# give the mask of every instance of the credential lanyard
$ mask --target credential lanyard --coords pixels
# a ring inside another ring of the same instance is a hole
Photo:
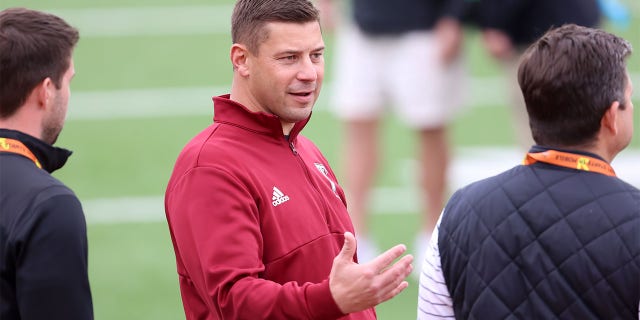
[[[28,158],[34,162],[38,168],[42,168],[40,163],[32,152],[20,141],[8,138],[0,138],[0,152],[5,152],[18,154],[24,156]]]
[[[534,153],[527,153],[527,154],[524,160],[524,165],[530,165],[539,161],[542,162],[564,167],[580,170],[594,172],[607,175],[608,176],[616,176],[616,175],[612,167],[605,161],[595,158],[587,156],[553,150],[549,150],[544,152]]]

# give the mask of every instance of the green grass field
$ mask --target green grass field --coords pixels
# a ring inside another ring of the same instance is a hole
[[[66,166],[55,175],[76,191],[85,206],[88,218],[90,273],[96,319],[184,319],[168,227],[163,220],[162,197],[176,157],[185,143],[212,121],[210,95],[227,92],[231,77],[231,68],[228,60],[230,0],[133,0],[102,0],[89,2],[78,0],[7,0],[0,7],[23,6],[58,13],[80,29],[81,39],[75,53],[76,76],[72,85],[73,94],[67,124],[57,144],[75,151]],[[513,147],[514,141],[508,109],[500,99],[488,100],[471,95],[468,110],[455,121],[451,139],[455,148],[486,146]],[[385,125],[384,137],[385,157],[382,170],[377,179],[378,187],[399,186],[406,182],[398,173],[413,156],[413,136],[391,115]],[[339,175],[341,127],[326,109],[328,92],[326,88],[305,134],[319,145]],[[411,245],[418,224],[417,209],[395,214],[375,214],[372,219],[372,229],[384,248],[400,242]],[[498,67],[484,53],[475,31],[469,30],[465,51],[471,76],[475,79],[491,79],[499,76]],[[415,319],[418,284],[411,279],[410,287],[396,298],[378,307],[379,319]],[[624,30],[606,24],[607,29],[623,36],[640,49],[640,6],[633,0],[626,0],[635,12],[633,24]],[[629,62],[629,67],[640,87],[640,51]],[[212,94],[199,96],[187,95],[185,99],[173,102],[171,92],[189,93],[194,88]],[[327,34],[327,83],[331,83],[332,35]],[[498,97],[505,96],[504,88],[474,88],[473,93],[486,92]],[[637,128],[631,149],[640,150],[640,134]],[[146,199],[153,204],[139,207],[135,199]],[[640,106],[640,90],[636,89],[635,102]],[[93,218],[100,209],[103,219]],[[636,110],[635,125],[640,127]],[[98,202],[112,205],[99,206]]]

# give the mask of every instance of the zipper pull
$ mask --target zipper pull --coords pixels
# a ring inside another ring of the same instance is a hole
[[[289,144],[290,148],[292,151],[294,155],[298,155],[298,153],[293,143],[294,142],[289,141]]]

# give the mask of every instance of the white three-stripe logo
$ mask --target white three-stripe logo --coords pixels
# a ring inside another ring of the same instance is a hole
[[[274,185],[273,190],[272,203],[274,207],[275,207],[291,199],[286,195],[280,190],[276,187]]]

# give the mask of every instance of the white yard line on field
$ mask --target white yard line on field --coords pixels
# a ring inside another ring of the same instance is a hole
[[[514,148],[481,147],[457,148],[450,171],[450,187],[452,191],[470,183],[501,172],[521,163],[522,152]],[[156,222],[165,221],[163,197],[159,196],[92,199],[82,200],[88,224],[106,224],[140,222]],[[421,196],[414,180],[416,163],[412,160],[402,161],[399,170],[402,177],[399,186],[384,186],[374,189],[371,198],[371,207],[374,214],[395,214],[410,213],[417,214]],[[637,170],[637,163],[640,158],[640,150],[625,150],[617,157],[613,164],[617,173],[621,178],[635,186],[640,188],[640,170]]]
[[[181,35],[198,34],[230,34],[230,18],[233,9],[232,5],[210,5],[208,6],[143,7],[104,8],[74,9],[52,9],[48,11],[64,18],[80,31],[81,37],[112,37],[145,36]]]
[[[195,88],[162,88],[131,90],[85,92],[72,93],[68,114],[68,120],[115,119],[161,117],[167,117],[181,115],[211,115],[213,111],[212,97],[225,93],[229,89],[221,88],[193,87]]]
[[[228,93],[228,87],[193,87],[189,88],[161,88],[84,92],[73,91],[71,98],[68,116],[68,120],[109,119],[164,117],[187,115],[211,115],[213,110],[211,97],[222,94]],[[469,106],[500,107],[507,103],[507,90],[502,77],[485,77],[483,78],[471,78],[469,85],[470,92],[467,96]],[[326,84],[315,109],[315,111],[326,111],[331,95],[331,84]],[[640,74],[632,74],[633,82],[640,85]],[[640,90],[635,90],[634,99],[640,99]]]
[[[80,30],[82,37],[112,37],[145,36],[179,35],[192,34],[230,34],[230,21],[233,8],[232,4],[218,4],[213,5],[164,6],[105,8],[61,9],[52,8],[46,11],[60,15]],[[640,6],[635,0],[625,3],[632,15],[640,11]]]

